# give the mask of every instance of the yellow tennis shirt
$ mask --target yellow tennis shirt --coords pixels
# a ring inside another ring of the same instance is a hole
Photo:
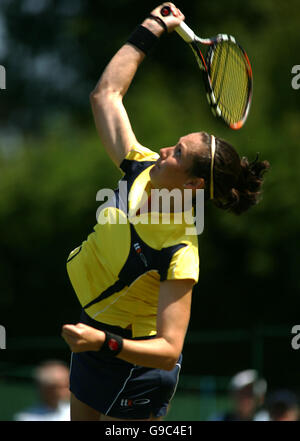
[[[125,174],[119,182],[119,189],[115,191],[112,200],[101,207],[94,230],[82,244],[70,253],[67,263],[68,275],[81,305],[90,317],[100,322],[124,328],[131,326],[133,337],[156,335],[156,325],[157,309],[160,281],[178,279],[193,279],[195,283],[199,280],[199,267],[198,244],[196,233],[187,235],[186,229],[196,228],[180,213],[138,212],[144,202],[143,195],[149,194],[150,182],[149,173],[160,155],[138,144],[132,148],[119,167]],[[126,196],[120,189],[122,184],[127,187]]]

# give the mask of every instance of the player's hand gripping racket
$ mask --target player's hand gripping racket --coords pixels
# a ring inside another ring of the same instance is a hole
[[[247,55],[243,48],[238,44],[233,36],[224,34],[220,34],[214,37],[203,39],[199,37],[182,21],[179,26],[175,28],[176,32],[190,45],[196,57],[200,68],[203,72],[203,76],[205,84],[209,103],[214,114],[222,118],[229,127],[236,130],[241,128],[244,124],[247,118],[252,98],[252,69]],[[161,10],[161,14],[164,18],[172,13],[170,7],[164,6]],[[205,59],[197,43],[201,43],[209,47]]]

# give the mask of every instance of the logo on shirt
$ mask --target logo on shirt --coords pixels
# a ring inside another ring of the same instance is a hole
[[[144,398],[140,398],[142,399],[134,399],[136,400],[128,399],[121,399],[121,404],[120,402],[121,407],[131,407],[136,406],[145,405],[149,403],[150,403],[150,399]]]
[[[148,267],[148,264],[146,258],[142,252],[142,250],[140,245],[137,241],[137,243],[134,243],[134,248],[137,254],[140,258],[141,259],[145,266],[146,267]]]

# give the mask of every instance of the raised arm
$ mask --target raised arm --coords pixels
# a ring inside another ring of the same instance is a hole
[[[90,97],[91,104],[96,127],[102,143],[108,154],[118,167],[126,155],[136,141],[126,110],[123,104],[123,99],[130,85],[139,66],[145,57],[145,54],[139,49],[130,43],[126,43],[115,55],[107,66]],[[185,17],[171,3],[167,3],[173,7],[175,12],[178,11],[177,17],[171,16],[164,18],[168,31],[172,31]],[[152,32],[156,37],[160,37],[164,30],[162,26],[154,20],[148,18],[143,21],[142,25]],[[152,11],[153,15],[159,16],[162,5]]]
[[[156,338],[145,340],[134,340],[124,339],[122,351],[116,356],[130,363],[152,368],[158,368],[168,370],[172,370],[175,366],[182,350],[184,340],[189,322],[193,281],[189,279],[182,280],[172,280],[162,282],[160,287],[157,322],[157,334]],[[62,336],[69,345],[73,352],[94,351],[100,350],[105,339],[105,333],[80,323],[76,325],[66,325],[63,327]]]

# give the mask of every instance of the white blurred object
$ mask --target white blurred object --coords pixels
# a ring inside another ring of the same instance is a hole
[[[242,371],[235,375],[231,380],[230,385],[230,389],[235,392],[240,390],[252,384],[253,386],[253,393],[257,396],[261,396],[266,394],[267,388],[267,383],[265,379],[259,378],[257,370],[250,369],[248,370]]]
[[[37,406],[30,408],[23,412],[17,413],[14,419],[16,421],[70,421],[70,404],[67,402],[60,402],[56,410],[54,410],[44,405]]]

